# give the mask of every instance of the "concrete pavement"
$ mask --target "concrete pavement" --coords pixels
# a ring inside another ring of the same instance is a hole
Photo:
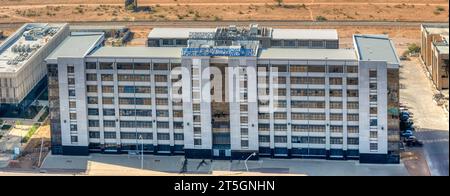
[[[400,89],[400,101],[407,106],[414,115],[413,120],[416,127],[416,135],[418,139],[423,141],[424,145],[422,148],[423,153],[428,165],[431,175],[439,176],[440,175],[449,176],[449,123],[445,111],[433,101],[433,95],[435,91],[430,80],[427,78],[425,70],[418,58],[412,58],[411,61],[402,61],[403,65],[400,70],[400,84],[404,87]]]
[[[137,156],[131,157],[124,155],[91,154],[90,156],[78,157],[80,156],[65,156],[51,155],[47,156],[40,170],[52,171],[59,170],[66,172],[72,170],[78,173],[84,169],[83,174],[90,175],[213,175],[218,173],[232,175],[246,173],[244,161],[215,160],[211,162],[212,160],[188,159],[186,166],[183,165],[184,156],[166,156],[144,155],[144,170],[140,170],[141,162]],[[335,176],[374,176],[378,175],[385,176],[400,176],[409,175],[403,164],[386,165],[374,164],[361,164],[357,161],[344,161],[322,160],[300,159],[280,159],[262,158],[257,161],[248,161],[249,170],[252,174],[289,175]],[[184,166],[186,172],[182,172]]]

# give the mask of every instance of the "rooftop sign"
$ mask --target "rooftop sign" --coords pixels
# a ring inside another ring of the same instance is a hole
[[[182,51],[182,56],[233,56],[237,57],[242,56],[254,56],[253,51],[252,49],[240,48],[183,48]]]

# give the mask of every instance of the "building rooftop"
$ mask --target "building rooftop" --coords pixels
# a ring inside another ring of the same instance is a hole
[[[51,63],[51,61],[56,61],[58,57],[83,57],[89,53],[100,41],[104,39],[104,33],[100,32],[92,32],[88,33],[76,32],[72,32],[71,35],[64,40],[46,59],[47,63]]]
[[[100,58],[105,57],[130,58],[181,58],[181,54],[182,48],[180,47],[102,47],[87,56],[92,57]]]
[[[338,35],[337,30],[333,29],[273,29],[272,38],[273,39],[288,39],[309,40],[336,40],[338,39]]]
[[[189,37],[190,32],[215,32],[216,28],[153,28],[148,35],[148,38],[177,38],[188,39]]]
[[[9,72],[14,73],[21,69],[28,61],[31,58],[45,46],[53,37],[66,24],[54,24],[36,23],[31,24],[26,24],[24,25],[0,45],[0,72]]]
[[[354,35],[353,37],[354,41],[355,49],[356,50],[360,60],[369,61],[386,61],[392,64],[399,64],[399,60],[392,42],[386,35]]]
[[[449,28],[448,24],[424,24],[422,25],[426,32],[430,34],[434,34],[449,35]]]
[[[284,48],[270,48],[261,50],[259,57],[261,59],[288,59],[321,60],[327,59],[330,60],[357,60],[354,49],[316,49]]]

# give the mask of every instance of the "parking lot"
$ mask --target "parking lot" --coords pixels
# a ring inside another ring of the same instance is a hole
[[[426,74],[425,69],[418,58],[414,57],[409,61],[402,61],[402,66],[400,69],[400,101],[412,115],[412,119],[414,123],[415,130],[414,135],[423,143],[423,147],[406,147],[406,155],[404,161],[407,168],[411,175],[449,175],[449,129],[448,114],[445,113],[444,109],[436,104],[433,99],[433,96],[436,92]]]

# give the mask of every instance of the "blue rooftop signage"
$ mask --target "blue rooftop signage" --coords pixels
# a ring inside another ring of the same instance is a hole
[[[236,56],[234,57],[243,56],[253,56],[253,51],[252,49],[240,48],[183,48],[182,51],[182,56]]]

